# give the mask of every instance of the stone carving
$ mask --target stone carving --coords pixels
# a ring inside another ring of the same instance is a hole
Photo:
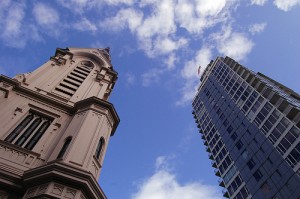
[[[20,164],[28,168],[32,168],[33,166],[40,165],[45,161],[39,158],[35,155],[28,153],[26,153],[10,147],[8,146],[3,142],[4,143],[0,143],[0,155],[2,158],[18,164]]]
[[[8,199],[8,194],[5,192],[0,190],[0,199]]]
[[[38,190],[38,194],[42,194],[46,192],[48,187],[48,184],[44,184],[40,186]]]
[[[99,71],[96,77],[97,80],[100,81],[104,79],[105,75],[101,74],[100,75]]]
[[[98,167],[94,161],[92,161],[93,173],[96,177],[98,173]]]
[[[56,195],[59,195],[59,197],[62,193],[64,189],[64,186],[58,184],[54,184],[53,188],[51,192],[52,193]]]
[[[7,88],[11,87],[11,85],[3,83],[2,86],[3,88]]]
[[[68,188],[67,189],[67,190],[65,194],[65,197],[69,199],[74,199],[76,195],[76,190]]]
[[[6,92],[5,92],[1,90],[0,91],[0,98],[4,98],[6,96]]]
[[[64,65],[65,64],[67,60],[65,58],[61,57],[63,55],[58,55],[50,58],[55,64],[61,66],[59,65]]]
[[[86,198],[82,193],[80,196],[80,199],[86,199]]]
[[[33,187],[28,189],[26,194],[26,198],[29,198],[34,196],[37,189],[37,187]]]
[[[92,51],[93,53],[99,55],[99,52],[95,51]]]

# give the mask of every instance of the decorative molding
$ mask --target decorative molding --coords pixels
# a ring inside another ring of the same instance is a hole
[[[2,91],[2,94],[3,92],[5,98],[8,98],[9,92],[12,88],[12,86],[3,82],[0,82],[0,91]]]
[[[98,175],[99,167],[101,167],[100,164],[99,160],[97,160],[95,156],[93,156],[95,161],[92,161],[93,173],[96,177]]]
[[[67,188],[66,192],[64,196],[69,199],[74,199],[76,195],[77,191],[75,189]]]
[[[62,55],[58,55],[50,57],[50,60],[54,62],[55,64],[59,66],[64,65],[66,64],[67,60],[61,56],[64,56]],[[53,65],[53,64],[54,63],[50,64]]]
[[[37,193],[38,195],[46,193],[47,189],[49,185],[48,184],[44,184],[40,186],[39,187]]]
[[[99,55],[99,52],[95,51],[92,51],[94,54]]]
[[[36,186],[42,183],[47,182],[51,182],[61,186],[58,188],[62,189],[63,186],[63,191],[56,190],[58,194],[62,191],[62,197],[67,189],[65,188],[76,189],[75,187],[80,187],[80,192],[84,194],[88,198],[92,198],[107,199],[103,191],[100,187],[96,179],[92,173],[86,170],[80,169],[75,166],[58,161],[55,161],[44,165],[24,172],[23,179],[23,183],[29,186]],[[54,189],[51,189],[46,192],[52,195],[57,197],[59,195],[55,195],[50,192]],[[64,182],[64,186],[59,184],[56,182]],[[75,199],[79,196],[79,192],[77,191]]]
[[[36,195],[37,187],[32,187],[28,189],[25,195],[26,197],[24,198],[29,198],[35,196]]]
[[[86,198],[82,193],[80,196],[80,199],[86,199]]]
[[[8,193],[0,190],[0,199],[8,199],[8,195],[9,197]]]
[[[96,78],[96,80],[100,81],[104,80],[105,76],[105,75],[99,73],[101,72],[98,72]]]
[[[64,186],[63,186],[59,184],[54,184],[52,189],[51,192],[52,193],[56,195],[61,196],[64,189]]]
[[[23,166],[25,170],[38,166],[42,165],[44,162],[44,160],[40,159],[40,154],[30,151],[12,144],[8,143],[4,141],[0,140],[0,159],[10,162],[15,163],[17,167],[17,165],[21,165]],[[9,170],[13,170],[13,165],[11,165]],[[16,174],[20,175],[19,171]]]

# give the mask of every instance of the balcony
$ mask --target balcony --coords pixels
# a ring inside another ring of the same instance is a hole
[[[223,179],[219,178],[221,179],[218,180],[219,186],[224,187],[225,187],[225,183],[224,183]]]
[[[212,167],[217,168],[217,165],[215,161],[211,161],[211,163]]]
[[[219,170],[217,169],[214,170],[216,176],[221,177],[221,174]]]
[[[225,189],[223,189],[222,194],[223,192],[223,197],[228,198],[229,198],[229,194],[227,190]]]
[[[210,154],[211,151],[209,147],[205,147],[207,152],[209,152]]]

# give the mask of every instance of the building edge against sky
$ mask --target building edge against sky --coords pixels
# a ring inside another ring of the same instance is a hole
[[[228,57],[219,57],[208,65],[201,77],[201,83],[192,104],[194,117],[205,146],[214,167],[216,176],[220,177],[219,185],[224,187],[223,193],[224,197],[237,199],[244,198],[267,199],[300,199],[300,193],[300,96],[292,90],[270,78],[260,73],[255,73]]]
[[[109,48],[102,49],[90,48],[70,48],[62,49],[58,48],[53,56],[44,64],[31,73],[21,74],[11,78],[0,75],[0,130],[0,198],[46,198],[93,199],[105,199],[106,196],[98,184],[97,180],[100,174],[109,139],[115,132],[120,120],[112,104],[108,100],[117,78],[117,72],[112,68]]]

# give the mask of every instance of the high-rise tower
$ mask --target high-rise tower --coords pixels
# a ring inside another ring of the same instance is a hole
[[[220,176],[219,185],[224,187],[224,197],[235,199],[300,199],[300,96],[292,90],[262,74],[251,71],[230,58],[219,57],[207,66],[201,78],[201,83],[193,103],[193,114],[210,158],[215,169],[215,175]]]
[[[48,61],[33,72],[19,75],[13,78],[0,75],[0,194],[0,198],[37,198],[102,199],[106,197],[97,182],[102,166],[104,157],[110,137],[114,134],[119,122],[119,118],[112,104],[107,101],[117,79],[117,72],[112,68],[109,48],[103,49],[79,48],[67,48],[65,49],[57,49],[55,55]]]

